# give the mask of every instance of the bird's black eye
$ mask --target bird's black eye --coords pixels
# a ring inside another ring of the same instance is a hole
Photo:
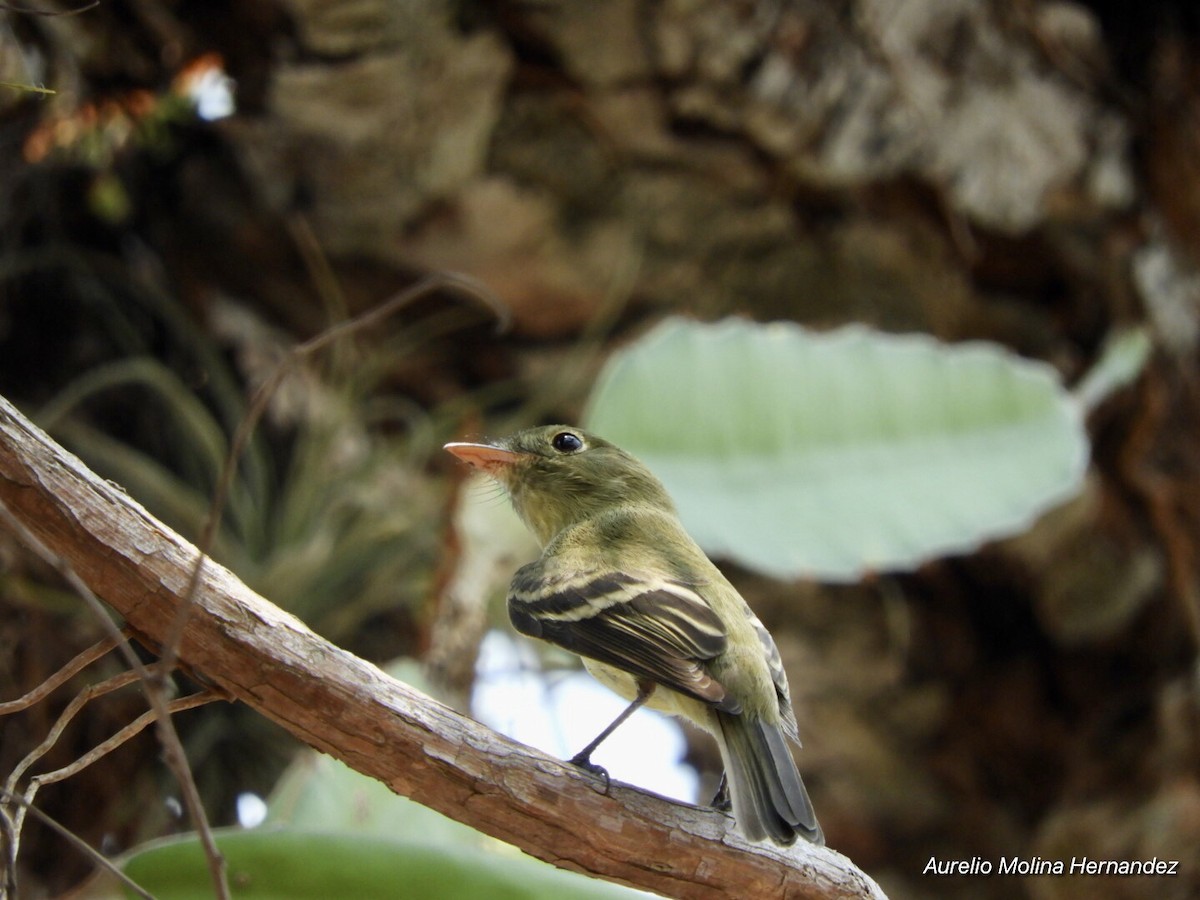
[[[582,439],[576,434],[569,432],[560,432],[553,437],[551,443],[553,448],[560,453],[576,453],[584,447]]]

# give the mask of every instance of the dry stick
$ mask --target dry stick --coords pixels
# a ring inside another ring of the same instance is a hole
[[[63,711],[41,744],[28,753],[24,759],[15,766],[4,786],[10,792],[16,792],[16,785],[27,770],[51,749],[78,712],[93,699],[104,696],[137,680],[136,672],[126,671],[96,684],[89,685],[74,697]]]
[[[28,802],[24,797],[10,793],[0,788],[0,798],[6,802],[20,805],[40,821],[56,832],[69,843],[90,859],[98,866],[110,872],[132,891],[146,900],[155,900],[154,896],[141,887],[101,854],[67,828],[45,813]],[[15,899],[15,883],[10,894]],[[1,814],[0,819],[7,820]]]
[[[229,900],[230,896],[223,858],[218,851],[180,740],[171,720],[161,682],[153,677],[134,652],[128,641],[109,616],[102,603],[68,561],[50,548],[0,500],[0,519],[7,524],[22,543],[55,569],[68,584],[85,602],[112,638],[132,671],[137,675],[149,704],[157,719],[157,730],[165,761],[179,784],[184,805],[199,835],[207,856],[218,900]],[[160,671],[169,671],[164,665]]]
[[[4,857],[2,870],[4,875],[3,884],[0,888],[0,898],[16,898],[17,894],[16,871],[17,841],[15,825],[8,813],[4,803],[0,803],[0,841],[4,848]],[[0,797],[6,797],[7,793],[0,789]]]
[[[80,671],[115,648],[119,641],[109,637],[102,640],[80,653],[63,667],[25,695],[15,700],[0,703],[0,717],[27,709],[39,702]]]
[[[62,781],[77,774],[125,743],[157,720],[157,712],[147,711],[67,766],[34,776],[23,793],[17,794],[13,783],[1,789],[6,797],[17,799],[21,806],[19,814],[11,825],[14,840],[22,827],[25,813],[31,811],[38,812],[33,801],[42,786]],[[213,691],[203,691],[183,698],[179,698],[167,704],[169,713],[174,714],[224,698]],[[116,866],[101,854],[96,853],[83,841],[76,837],[71,843],[77,847],[83,846],[89,849],[87,855],[108,871],[116,875],[129,884],[133,884]],[[131,673],[122,673],[129,676],[122,684],[111,684],[116,678],[103,683],[108,689],[89,695],[88,700],[134,681]]]
[[[193,611],[179,646],[180,658],[209,683],[276,722],[303,741],[422,804],[564,868],[680,898],[763,896],[810,900],[884,897],[873,881],[837,852],[800,843],[790,848],[745,842],[725,814],[667,800],[616,782],[606,796],[589,776],[560,761],[499,734],[383,674],[378,668],[321,639],[297,619],[252,592],[224,567],[209,561],[201,574]],[[0,500],[73,565],[138,634],[160,644],[166,638],[194,568],[196,549],[55,443],[0,396]]]
[[[155,721],[155,712],[147,711],[67,766],[35,776],[31,779],[31,789],[25,793],[31,804],[36,789],[44,785],[58,782],[73,776],[113,751],[138,734]],[[171,701],[168,705],[168,710],[172,715],[224,699],[220,694],[208,690]]]
[[[154,711],[146,712],[67,766],[34,776],[24,792],[17,793],[17,784],[23,774],[55,744],[67,726],[88,702],[134,682],[137,674],[127,671],[94,685],[90,685],[72,699],[41,744],[27,755],[15,768],[1,791],[8,800],[19,804],[17,815],[11,818],[5,810],[0,809],[3,830],[9,850],[9,872],[6,886],[9,894],[15,896],[15,862],[25,815],[29,811],[40,812],[32,805],[40,786],[61,781],[73,776],[105,756],[142,731],[158,717]],[[36,689],[14,703],[28,701],[25,706],[32,705],[34,695],[44,696],[57,685],[116,646],[116,642],[110,639],[100,642],[79,655]],[[205,691],[169,702],[167,709],[172,714],[194,708],[223,698],[213,691]],[[71,844],[84,848],[88,857],[116,875],[143,895],[148,896],[102,855],[97,853],[71,833]],[[61,834],[66,830],[57,823],[49,822]]]
[[[50,750],[75,716],[90,701],[136,681],[135,673],[127,671],[98,684],[90,685],[74,697],[63,711],[45,739],[14,767],[2,789],[7,796],[17,796],[19,781],[24,773]],[[15,861],[19,853],[20,838],[26,812],[38,788],[32,786],[26,795],[26,804],[17,809],[11,817],[5,812],[4,827],[10,865],[6,882],[12,886],[5,891],[15,897],[16,891]],[[115,644],[111,638],[106,642],[101,642],[78,656],[59,673],[72,668],[82,659],[94,654],[96,649],[106,643]]]

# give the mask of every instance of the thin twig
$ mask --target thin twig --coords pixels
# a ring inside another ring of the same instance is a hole
[[[21,778],[28,769],[46,754],[56,743],[75,716],[90,700],[110,693],[135,681],[136,674],[126,671],[101,683],[90,685],[74,697],[60,715],[42,742],[17,763],[3,786],[4,793],[15,795]],[[23,828],[26,807],[21,807],[14,812],[10,819],[6,818],[5,829],[8,833],[8,854],[14,867],[19,854],[20,840]],[[7,880],[13,882],[13,888],[9,893],[15,897],[15,868],[10,867]],[[32,803],[32,792],[27,799]]]
[[[54,568],[73,590],[82,598],[114,640],[129,666],[139,679],[148,703],[157,718],[157,730],[165,761],[179,784],[182,800],[206,853],[218,900],[230,900],[224,861],[217,847],[181,742],[170,718],[162,680],[153,676],[133,651],[128,640],[117,627],[101,602],[65,559],[49,548],[0,501],[0,517],[29,549]],[[160,664],[159,670],[162,674],[171,670]]]
[[[118,641],[108,636],[82,652],[35,688],[20,698],[10,701],[0,703],[0,716],[7,715],[24,710],[36,704],[84,668],[104,656],[117,646]]]
[[[5,798],[18,804],[20,808],[14,817],[0,807],[0,824],[6,844],[6,894],[16,896],[15,866],[24,816],[29,810],[38,813],[32,802],[41,786],[69,778],[96,762],[139,733],[156,720],[156,712],[148,711],[69,765],[53,771],[34,776],[24,793],[17,793],[17,784],[23,774],[53,747],[69,724],[83,707],[92,700],[108,694],[137,680],[137,673],[126,671],[104,681],[87,687],[72,699],[41,744],[27,755],[14,769],[2,790]],[[13,712],[30,707],[85,667],[113,649],[118,642],[108,637],[78,655],[65,666],[24,697],[0,707],[5,712]],[[179,698],[168,704],[168,712],[173,714],[221,699],[215,691],[204,691],[185,698]],[[83,841],[68,833],[73,844],[120,877],[125,877]],[[61,834],[66,830],[56,823],[49,823]],[[147,896],[140,888],[125,879],[132,888]]]
[[[11,792],[15,792],[20,779],[28,769],[52,749],[67,727],[81,709],[92,700],[103,696],[137,681],[136,673],[126,671],[103,681],[86,687],[71,700],[41,743],[27,754],[14,768],[5,784],[5,789]]]
[[[23,793],[17,794],[16,787],[17,775],[13,776],[2,790],[6,797],[19,799],[21,809],[11,821],[6,815],[4,824],[11,853],[11,861],[14,866],[25,814],[37,808],[32,804],[41,786],[62,781],[79,773],[121,746],[157,720],[155,711],[147,711],[67,766],[34,776]],[[126,672],[97,685],[92,685],[80,693],[60,718],[51,734],[35,752],[27,756],[19,769],[22,774],[54,744],[74,715],[89,701],[131,683],[136,679],[134,673]],[[173,714],[204,705],[222,698],[218,692],[207,690],[168,703],[168,713]],[[80,841],[75,846],[87,846],[85,842]],[[15,886],[11,893],[15,897]]]
[[[38,775],[31,779],[31,785],[41,786],[58,782],[70,777],[88,767],[138,734],[155,721],[155,712],[147,711],[69,765],[56,770]],[[175,699],[168,704],[168,710],[172,715],[224,699],[222,695],[214,691],[207,690],[185,697]]]
[[[26,755],[13,769],[3,787],[6,793],[17,794],[19,781],[26,771],[52,748],[78,712],[91,700],[107,694],[136,681],[136,674],[127,671],[97,684],[90,685],[74,697],[60,715],[48,734],[41,743]],[[11,823],[12,835],[10,845],[11,854],[14,861],[19,853],[20,840],[23,828],[25,812],[24,807],[15,811]],[[36,787],[26,794],[31,803]]]
[[[18,843],[15,824],[9,814],[5,804],[0,803],[0,840],[3,844],[4,852],[4,882],[3,887],[0,891],[0,898],[16,898],[17,894],[16,869],[16,859]],[[7,792],[2,795],[7,796]]]
[[[0,788],[0,794],[5,802],[17,804],[55,832],[96,864],[116,877],[127,887],[146,900],[155,900],[154,896],[137,884],[109,860],[67,828],[20,796]],[[15,899],[15,883],[10,895]]]

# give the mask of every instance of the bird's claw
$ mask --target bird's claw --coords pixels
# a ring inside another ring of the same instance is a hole
[[[732,806],[727,777],[723,774],[716,792],[711,802],[711,806],[716,810],[723,812],[731,812]]]
[[[604,785],[603,794],[608,795],[611,784],[611,780],[607,769],[597,764],[592,762],[588,756],[583,754],[578,754],[569,760],[570,764],[584,771],[603,779]]]

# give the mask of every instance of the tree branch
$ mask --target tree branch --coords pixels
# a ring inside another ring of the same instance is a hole
[[[617,783],[603,795],[596,780],[568,765],[496,733],[382,673],[378,668],[321,639],[295,618],[252,592],[224,567],[204,561],[193,607],[179,646],[179,658],[202,679],[278,723],[301,740],[427,806],[563,868],[676,897],[770,896],[793,898],[883,898],[875,883],[837,852],[800,843],[789,849],[745,843],[724,814],[675,802]],[[0,501],[151,644],[167,639],[199,552],[113,485],[99,478],[0,397]]]

